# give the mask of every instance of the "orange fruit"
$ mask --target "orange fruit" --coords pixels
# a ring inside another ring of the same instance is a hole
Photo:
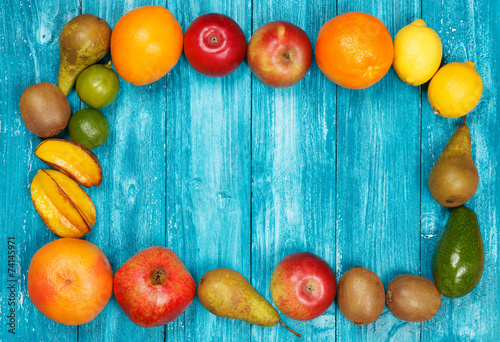
[[[99,314],[106,305],[111,297],[113,282],[113,273],[109,261],[101,249],[88,241],[74,238],[62,238],[46,244],[34,254],[29,267],[27,285],[29,297],[37,309],[47,317],[59,323],[70,325],[79,325],[89,322]]]
[[[315,48],[315,57],[320,70],[333,82],[343,87],[353,89],[361,89],[366,88],[376,83],[385,75],[392,65],[394,53],[392,38],[386,26],[377,18],[369,14],[357,12],[349,12],[337,16],[325,23],[319,32]]]
[[[161,6],[143,6],[129,11],[119,19],[112,31],[110,46],[112,62],[117,73],[126,81],[138,86],[152,83],[163,77],[172,69],[179,59],[183,48],[183,33],[180,25],[170,11]]]

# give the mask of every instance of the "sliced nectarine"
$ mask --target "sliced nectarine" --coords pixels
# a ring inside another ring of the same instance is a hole
[[[92,185],[96,186],[100,184],[102,180],[102,170],[99,162],[94,153],[79,144],[66,140],[53,138],[42,141],[35,150],[35,155],[48,165],[57,169],[72,178],[83,186],[88,187]]]
[[[48,228],[56,234],[62,237],[74,237],[79,238],[90,232],[96,218],[95,208],[91,200],[85,192],[72,179],[58,171],[52,170],[39,170],[33,179],[31,185],[31,197],[35,208]]]
[[[45,170],[49,175],[57,184],[61,189],[69,198],[75,206],[86,222],[89,227],[93,227],[96,221],[96,211],[93,202],[87,194],[75,181],[64,174],[58,171],[52,170]]]

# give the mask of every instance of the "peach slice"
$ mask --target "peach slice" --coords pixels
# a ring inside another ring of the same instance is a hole
[[[74,205],[81,215],[89,227],[93,227],[96,221],[96,210],[92,201],[85,191],[74,181],[70,178],[64,174],[58,171],[54,170],[44,170],[57,184]]]
[[[95,208],[90,198],[76,182],[59,171],[51,170],[39,170],[33,179],[31,185],[31,197],[36,210],[48,228],[56,234],[62,237],[70,237],[79,238],[90,232],[96,220],[96,213]]]
[[[99,161],[93,152],[78,144],[68,140],[51,138],[43,141],[36,147],[35,155],[48,165],[57,169],[72,178],[83,186],[88,188],[92,185],[97,186],[102,182],[102,170]]]

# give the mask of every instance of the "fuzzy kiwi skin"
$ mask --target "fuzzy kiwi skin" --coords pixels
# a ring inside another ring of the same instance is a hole
[[[362,325],[366,325],[376,321],[382,313],[385,306],[385,292],[383,284],[379,277],[372,271],[362,267],[356,266],[343,274],[339,281],[337,292],[337,301],[341,312],[348,320],[354,323],[358,326]]]
[[[441,296],[434,283],[426,278],[417,275],[407,274],[401,274],[392,279],[388,286],[386,296],[386,301],[390,311],[396,317],[402,320],[410,322],[421,322],[426,321],[434,317],[440,308],[441,304]]]
[[[48,82],[41,82],[33,85],[25,89],[20,98],[20,112],[23,120],[27,128],[34,134],[42,138],[48,138],[56,135],[64,129],[67,125],[71,115],[71,111],[69,103],[66,97],[58,87]]]

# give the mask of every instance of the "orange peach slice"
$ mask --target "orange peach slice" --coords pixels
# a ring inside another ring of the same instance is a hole
[[[66,140],[53,138],[42,141],[35,150],[35,155],[48,165],[57,169],[72,178],[83,186],[88,187],[92,185],[97,186],[102,182],[102,170],[99,162],[94,153],[79,144]]]
[[[59,171],[51,170],[39,170],[33,179],[31,185],[31,197],[36,210],[48,228],[56,234],[62,237],[72,237],[79,238],[90,232],[96,218],[95,208],[91,200],[82,188],[73,180]]]
[[[44,170],[57,184],[60,188],[71,201],[79,212],[89,227],[93,227],[96,221],[96,210],[92,201],[85,191],[74,181],[70,178],[64,174],[58,171],[54,170]]]

